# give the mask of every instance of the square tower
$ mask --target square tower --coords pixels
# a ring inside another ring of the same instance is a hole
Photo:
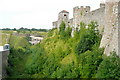
[[[73,26],[76,27],[74,28],[79,27],[81,20],[84,18],[85,14],[90,12],[90,6],[85,6],[87,7],[81,6],[82,7],[77,6],[73,8]]]
[[[58,23],[57,27],[59,27],[63,20],[66,24],[68,24],[69,16],[69,12],[65,10],[62,10],[58,15]]]

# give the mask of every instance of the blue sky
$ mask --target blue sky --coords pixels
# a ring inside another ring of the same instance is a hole
[[[52,28],[52,22],[57,20],[58,14],[61,10],[66,10],[70,12],[70,18],[74,17],[73,16],[73,7],[78,6],[91,6],[92,10],[99,8],[99,3],[100,5],[101,0],[0,0],[0,28],[18,28],[22,27],[29,28],[39,28],[37,29],[41,28],[50,29]]]

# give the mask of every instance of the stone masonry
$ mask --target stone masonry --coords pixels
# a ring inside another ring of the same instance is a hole
[[[120,44],[120,0],[113,0],[115,1],[111,0],[107,0],[109,1],[106,1],[105,8],[105,24],[104,33],[102,38],[100,47],[104,47],[105,49],[104,53],[108,55],[109,57],[110,53],[110,52],[115,51],[118,56],[120,57],[120,48],[119,50],[120,46],[119,48]]]
[[[61,11],[58,15],[59,16],[57,21],[53,22],[53,28],[59,28],[60,25],[63,20],[67,25],[68,25],[75,29],[75,28],[80,26],[80,22],[84,22],[84,23],[88,24],[92,21],[96,21],[98,24],[98,29],[103,36],[101,42],[100,46],[101,48],[104,47],[105,49],[104,53],[108,56],[109,56],[112,51],[115,51],[118,56],[120,57],[120,48],[119,50],[120,42],[120,0],[106,0],[105,3],[100,3],[100,8],[96,9],[97,10],[90,11],[90,6],[82,7],[84,6],[78,7],[78,6],[73,8],[73,18],[71,19],[69,19],[69,12],[65,10]]]
[[[0,80],[3,78],[5,78],[7,74],[6,72],[6,68],[8,64],[8,56],[10,52],[9,49],[9,44],[5,44],[4,46],[0,46]]]

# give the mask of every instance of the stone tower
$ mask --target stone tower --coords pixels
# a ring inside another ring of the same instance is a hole
[[[85,8],[82,6],[80,7],[76,6],[78,7],[74,7],[73,10],[73,26],[76,27],[74,28],[79,27],[81,20],[84,16],[85,14],[90,12],[90,6],[86,6]]]
[[[66,24],[68,24],[69,16],[69,12],[65,10],[61,11],[58,15],[58,24],[57,26],[58,28],[63,20]]]
[[[105,26],[103,36],[101,42],[100,47],[104,47],[105,49],[104,53],[108,56],[110,55],[110,52],[115,51],[118,56],[120,56],[120,46],[119,48],[120,44],[120,1],[119,3],[120,0],[106,0],[105,5]]]

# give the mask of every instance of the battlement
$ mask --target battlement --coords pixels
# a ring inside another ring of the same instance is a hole
[[[120,0],[107,0],[104,2],[119,2]]]
[[[77,6],[73,8],[73,17],[75,13],[76,16],[76,14],[80,15],[81,14],[82,15],[83,13],[83,15],[91,11],[89,10],[91,9],[90,6],[79,6],[81,7]]]
[[[77,6],[72,9],[74,10],[86,10],[90,11],[91,7],[90,9],[90,6],[79,6],[81,7]]]
[[[100,3],[100,8],[103,7],[105,7],[105,3]]]

